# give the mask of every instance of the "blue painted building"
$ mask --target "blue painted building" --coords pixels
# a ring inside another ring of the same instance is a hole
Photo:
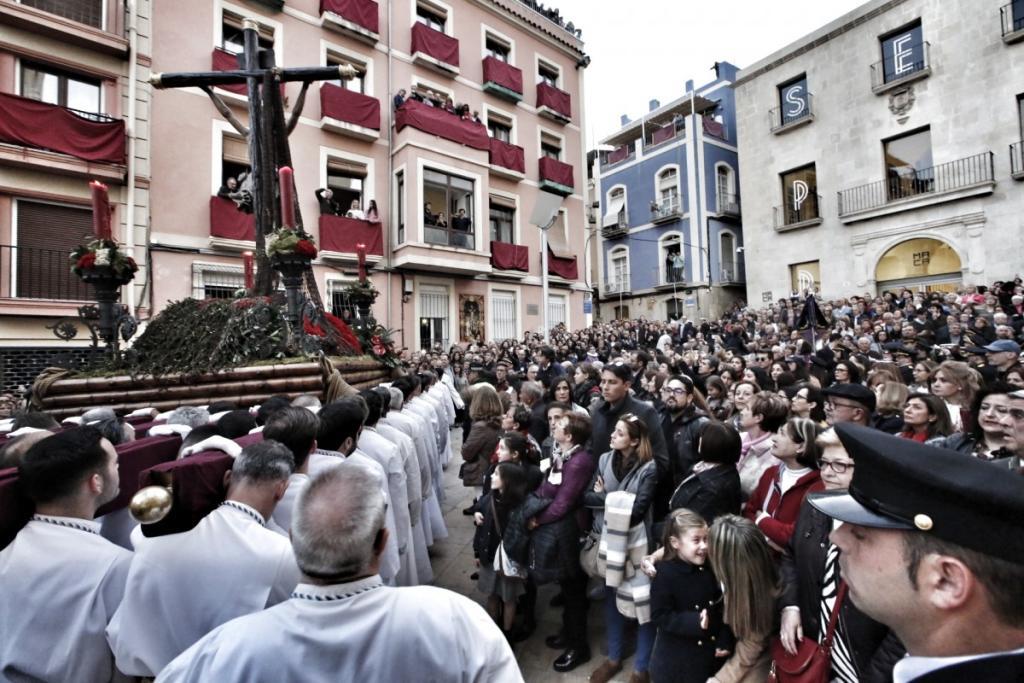
[[[690,80],[683,95],[665,106],[653,99],[645,116],[631,121],[624,116],[621,129],[600,142],[597,191],[600,208],[596,219],[600,227],[599,313],[602,319],[627,318],[669,319],[715,317],[744,294],[744,281],[734,94],[731,86],[738,68],[726,62],[717,62],[715,80],[697,89]]]

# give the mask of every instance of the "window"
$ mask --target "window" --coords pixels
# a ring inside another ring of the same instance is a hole
[[[624,292],[629,291],[629,257],[628,250],[624,247],[612,249],[609,255],[609,285],[608,290],[611,292]]]
[[[15,201],[16,223],[16,246],[3,255],[16,263],[4,263],[17,275],[5,285],[13,287],[14,295],[20,298],[71,300],[93,300],[94,296],[89,287],[69,270],[68,254],[82,242],[82,236],[92,233],[92,212],[84,208],[20,200]]]
[[[613,311],[614,318],[617,320],[630,320],[629,306],[624,304],[620,305],[614,306]]]
[[[737,282],[736,256],[736,243],[735,236],[730,232],[722,232],[719,237],[720,245],[721,282]]]
[[[488,33],[485,39],[485,50],[487,55],[493,58],[506,63],[510,62],[511,48],[508,43]]]
[[[192,297],[196,299],[229,299],[233,298],[237,290],[245,288],[243,267],[226,265],[200,264],[193,264],[193,288]]]
[[[802,75],[778,87],[780,110],[779,125],[785,125],[802,119],[810,114],[810,103],[806,75]]]
[[[682,251],[682,239],[677,235],[672,235],[664,238],[661,242],[661,249],[663,257],[664,273],[663,283],[668,284],[682,283],[685,278],[685,262]]]
[[[365,63],[362,63],[350,58],[338,56],[329,53],[327,57],[327,66],[335,66],[348,65],[354,68],[356,73],[354,77],[349,79],[338,79],[326,81],[350,91],[366,94],[367,81],[367,67]]]
[[[561,160],[562,144],[561,139],[551,134],[545,132],[541,132],[541,150],[542,156],[548,157],[557,160]]]
[[[102,110],[100,81],[62,71],[48,66],[24,61],[21,67],[21,95],[27,98],[72,109],[89,114],[99,114]]]
[[[490,240],[499,242],[510,243],[514,243],[514,232],[515,210],[513,207],[494,203],[493,197],[489,208],[490,216]]]
[[[815,163],[781,174],[783,198],[783,207],[782,211],[783,225],[790,225],[819,218],[819,212],[816,182],[816,168]]]
[[[666,313],[667,321],[679,320],[685,317],[685,304],[684,300],[677,298],[673,298],[666,301]]]
[[[514,339],[518,337],[516,291],[493,290],[491,293],[492,341],[502,341],[508,339]]]
[[[550,294],[548,302],[548,319],[550,327],[553,329],[559,325],[568,325],[566,297],[564,295]]]
[[[420,290],[420,348],[424,350],[438,348],[447,349],[449,345],[449,296],[447,288],[438,286],[422,286]]]
[[[366,203],[363,195],[367,172],[366,166],[360,163],[336,158],[329,158],[327,162],[327,187],[332,190],[334,197],[342,214],[349,210],[355,202],[361,211]]]
[[[508,118],[489,111],[487,114],[487,126],[491,137],[507,144],[512,144],[512,136],[513,122]]]
[[[398,225],[397,232],[397,242],[402,245],[405,241],[406,204],[405,199],[405,186],[404,171],[399,171],[396,175],[396,183],[397,221]]]
[[[678,170],[675,168],[668,168],[657,175],[657,213],[663,215],[679,213],[681,211],[680,202],[678,176]]]
[[[626,199],[626,191],[624,187],[616,187],[609,191],[607,201],[607,212],[602,220],[602,227],[624,228],[627,226]]]
[[[423,177],[424,213],[424,235],[426,243],[471,249],[475,248],[473,221],[474,182],[469,179],[429,169],[424,169]]]
[[[340,280],[327,280],[327,287],[328,300],[331,313],[336,316],[347,322],[355,319],[358,315],[358,311],[357,307],[349,298],[346,292],[346,288],[352,283]]]
[[[1017,109],[1018,127],[1021,140],[1024,140],[1024,94],[1019,94],[1017,97]],[[1020,1],[1024,4],[1024,0]]]
[[[75,21],[97,28],[102,28],[103,10],[103,0],[20,0],[21,4],[45,11]]]
[[[416,21],[440,32],[444,32],[447,19],[446,13],[442,10],[426,5],[422,3],[418,3],[416,9]]]
[[[890,200],[901,199],[934,190],[934,173],[930,137],[930,129],[926,128],[884,141],[884,150],[888,196]]]
[[[919,21],[909,26],[881,38],[883,84],[904,78],[926,68],[926,48],[923,38],[922,28]]]
[[[543,83],[553,87],[557,88],[560,76],[558,68],[540,61],[538,65],[538,83]]]
[[[221,185],[226,186],[228,178],[234,178],[241,184],[245,182],[251,168],[249,161],[247,142],[242,138],[230,135],[224,135],[222,139],[222,150]]]
[[[221,49],[234,54],[238,54],[244,52],[244,35],[242,17],[226,11],[223,16],[222,29],[222,38]],[[258,29],[257,39],[259,47],[265,49],[272,49],[274,45],[274,33],[272,28],[260,25]]]
[[[808,291],[820,291],[820,265],[819,261],[810,261],[801,263],[789,265],[792,292],[796,294],[802,294]]]
[[[716,188],[717,210],[718,214],[728,214],[732,215],[738,213],[738,204],[737,197],[735,193],[735,183],[733,171],[729,166],[723,163],[719,163],[716,167]]]

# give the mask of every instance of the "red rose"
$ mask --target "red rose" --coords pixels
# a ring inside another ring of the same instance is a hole
[[[83,269],[83,270],[93,268],[96,260],[96,254],[90,251],[79,258],[76,264],[76,268]]]
[[[317,255],[317,250],[313,243],[308,240],[299,240],[295,246],[295,253],[301,255],[307,256],[314,259]]]

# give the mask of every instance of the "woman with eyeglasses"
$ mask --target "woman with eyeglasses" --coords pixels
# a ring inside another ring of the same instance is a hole
[[[1016,389],[1006,383],[996,382],[988,385],[979,392],[973,404],[972,413],[976,417],[974,427],[968,432],[957,432],[931,444],[987,460],[992,460],[1004,456],[1007,443],[1005,432],[1002,422],[1010,409],[1011,401],[1009,394]]]
[[[802,382],[787,388],[786,394],[790,401],[790,409],[793,416],[810,419],[824,427],[826,423],[826,418],[824,410],[824,398],[819,389],[810,383]]]
[[[787,551],[782,558],[780,568],[782,591],[778,604],[782,606],[780,640],[786,651],[795,656],[805,638],[815,643],[821,639],[837,597],[840,579],[839,549],[830,542],[829,534],[841,523],[825,515],[804,500]],[[827,680],[841,683],[892,681],[892,668],[906,651],[889,628],[862,614],[848,597],[841,604],[831,652],[831,668]],[[820,453],[818,461],[821,481],[826,492],[842,492],[848,488],[852,479],[855,463],[833,430],[829,429],[817,437],[816,444]]]

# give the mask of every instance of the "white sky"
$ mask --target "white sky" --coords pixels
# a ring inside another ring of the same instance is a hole
[[[682,95],[686,80],[693,79],[697,87],[713,79],[714,61],[729,61],[742,69],[863,4],[863,0],[542,0],[545,5],[559,8],[563,17],[582,29],[585,48],[593,60],[585,75],[586,134],[587,150],[620,127],[619,116],[624,113],[635,119],[647,111],[649,99],[659,99],[663,104]]]

